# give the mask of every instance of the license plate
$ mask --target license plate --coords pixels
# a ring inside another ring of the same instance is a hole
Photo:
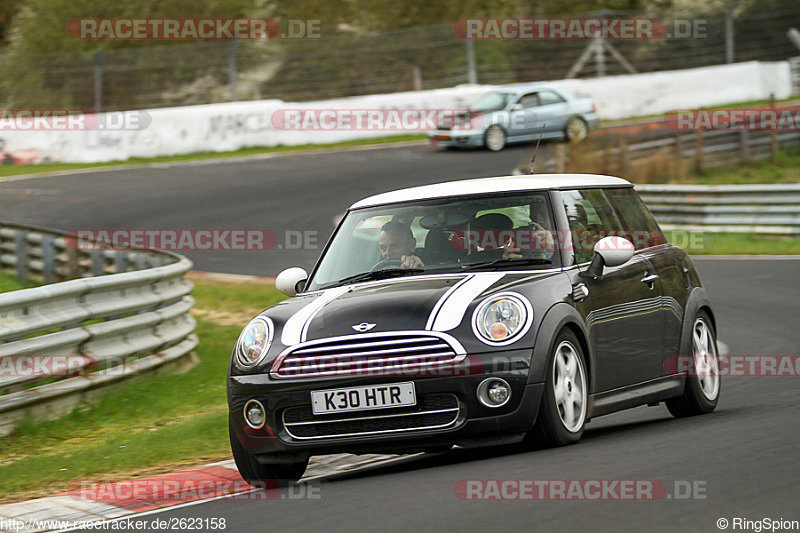
[[[320,414],[389,408],[416,405],[414,382],[399,383],[315,391],[311,392],[313,414]]]
[[[446,135],[436,135],[436,139],[439,140],[450,140],[450,136]]]

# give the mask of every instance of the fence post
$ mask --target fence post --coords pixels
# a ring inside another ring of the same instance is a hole
[[[770,128],[770,160],[775,161],[777,154],[778,147],[777,134],[777,120],[774,128]],[[774,113],[776,110],[775,94],[771,92],[769,102],[770,100],[770,108]]]
[[[677,158],[682,161],[683,157],[683,148],[682,135],[680,131],[676,131],[674,135],[675,153]]]
[[[737,5],[736,1],[728,3],[725,15],[725,36],[726,58],[726,63],[734,63],[734,35],[733,16],[733,12]]]
[[[739,136],[740,146],[740,159],[744,160],[748,160],[750,156],[749,149],[749,134],[747,129],[742,129]]]
[[[476,68],[475,47],[474,40],[470,39],[466,39],[466,51],[467,55],[468,75],[468,83],[473,84],[477,84],[477,72]]]
[[[237,93],[237,71],[236,58],[238,50],[242,42],[236,39],[232,44],[227,58],[230,95],[230,101],[237,101],[238,98]]]
[[[628,165],[629,151],[627,137],[623,137],[620,142],[619,149],[620,153],[619,160],[619,171],[620,175],[624,177],[628,171]]]
[[[104,251],[100,248],[95,248],[90,251],[90,267],[92,276],[100,276],[105,274],[105,258]]]
[[[566,145],[568,143],[556,143],[555,173],[564,173],[566,169],[566,158],[567,160]]]
[[[93,61],[94,98],[94,113],[102,113],[102,51],[94,52]]]
[[[27,239],[27,232],[21,231],[17,231],[15,234],[16,268],[18,281],[24,282],[27,281],[29,273],[28,268]]]
[[[415,91],[422,91],[422,75],[420,67],[416,64],[413,69],[413,87]]]
[[[699,172],[703,171],[704,161],[704,131],[702,128],[698,128],[696,132],[696,141],[695,164],[695,170]]]
[[[43,265],[42,270],[43,280],[46,285],[53,282],[55,278],[55,260],[54,239],[54,235],[44,235],[41,242],[42,252],[42,257]]]

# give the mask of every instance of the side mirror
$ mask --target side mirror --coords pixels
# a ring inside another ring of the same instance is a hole
[[[634,247],[631,242],[621,237],[615,236],[610,236],[602,239],[595,244],[594,249],[594,257],[588,269],[580,274],[581,278],[600,279],[603,275],[603,270],[605,266],[613,267],[621,265],[632,259],[634,252]]]
[[[303,268],[297,267],[292,267],[282,271],[275,279],[275,285],[278,291],[288,296],[292,297],[303,290],[308,277],[307,273]]]

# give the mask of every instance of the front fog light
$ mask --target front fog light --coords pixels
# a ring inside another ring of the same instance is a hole
[[[265,423],[265,412],[261,403],[255,400],[249,400],[244,407],[244,416],[246,421],[249,426],[255,429],[260,429]]]
[[[477,389],[478,398],[482,404],[488,407],[499,407],[506,404],[510,398],[511,393],[511,389],[508,383],[504,380],[500,378],[488,378],[480,383]]]

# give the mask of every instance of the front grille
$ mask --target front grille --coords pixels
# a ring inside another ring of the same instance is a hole
[[[291,407],[283,410],[282,417],[283,425],[289,435],[296,439],[316,439],[354,436],[431,429],[441,429],[455,424],[459,417],[460,411],[458,400],[454,394],[430,394],[419,397],[417,406],[382,410],[377,415],[375,410],[355,413],[346,413],[327,415],[314,415],[310,406]]]
[[[387,333],[353,335],[307,342],[290,348],[275,360],[271,372],[274,377],[315,377],[353,375],[374,375],[446,365],[463,360],[466,355],[463,349],[453,338],[443,334],[436,335],[429,332]]]

